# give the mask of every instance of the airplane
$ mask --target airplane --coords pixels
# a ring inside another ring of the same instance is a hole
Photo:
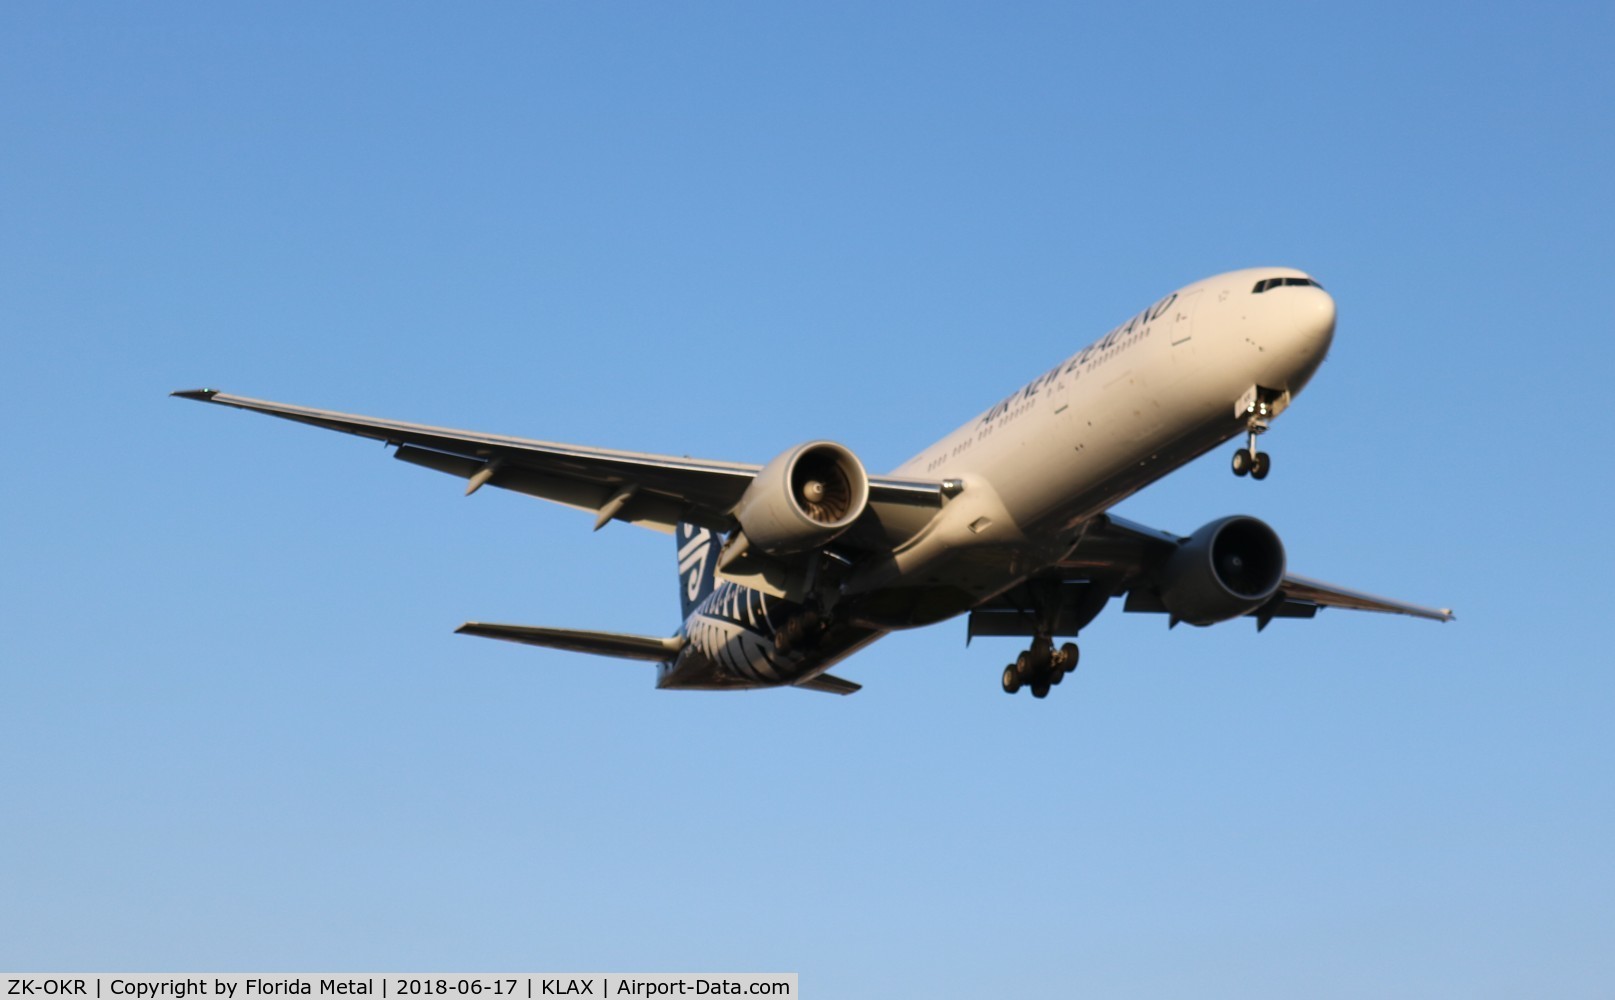
[[[966,636],[1024,636],[1029,647],[1001,671],[1002,690],[1042,698],[1079,664],[1075,639],[1116,596],[1128,612],[1158,613],[1199,627],[1249,616],[1261,632],[1275,618],[1310,618],[1330,607],[1453,621],[1453,611],[1391,600],[1288,573],[1283,545],[1273,528],[1249,515],[1220,516],[1186,536],[1133,522],[1108,512],[1118,502],[1218,446],[1243,435],[1230,461],[1233,474],[1263,480],[1273,464],[1256,442],[1315,375],[1334,338],[1336,303],[1317,281],[1301,270],[1275,267],[1233,271],[1196,282],[1167,295],[1012,392],[887,475],[871,475],[847,447],[824,439],[798,444],[762,466],[612,450],[404,423],[230,395],[210,388],[171,394],[384,441],[399,460],[466,479],[468,496],[489,484],[594,513],[595,531],[616,520],[675,535],[683,623],[671,637],[467,621],[458,633],[656,664],[658,689],[727,690],[790,687],[846,695],[862,687],[827,671],[888,633],[966,616]]]

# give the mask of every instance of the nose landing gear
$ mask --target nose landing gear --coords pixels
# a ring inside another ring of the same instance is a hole
[[[1231,467],[1234,474],[1241,477],[1248,475],[1255,480],[1265,479],[1271,467],[1271,459],[1267,452],[1256,450],[1256,436],[1266,429],[1265,425],[1259,428],[1253,427],[1248,430],[1248,445],[1233,452]]]
[[[1257,437],[1268,429],[1270,420],[1287,406],[1289,395],[1254,385],[1236,405],[1236,413],[1245,416],[1247,442],[1245,446],[1235,451],[1232,457],[1231,467],[1234,474],[1241,477],[1248,475],[1255,480],[1265,479],[1271,467],[1271,457],[1265,452],[1257,450]]]
[[[1016,694],[1024,684],[1030,686],[1033,696],[1040,699],[1046,697],[1051,687],[1060,683],[1064,675],[1076,669],[1079,658],[1079,647],[1074,643],[1066,642],[1057,651],[1053,646],[1052,639],[1046,636],[1037,636],[1030,649],[1019,654],[1015,663],[1006,666],[1002,676],[1002,686],[1005,693]]]

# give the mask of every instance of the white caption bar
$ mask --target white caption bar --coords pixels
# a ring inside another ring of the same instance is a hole
[[[132,973],[126,974],[0,973],[1,999],[62,1000],[189,1000],[200,997],[236,1000],[301,997],[317,998],[364,997],[376,1000],[456,1000],[474,997],[483,1000],[539,1000],[544,997],[639,998],[678,997],[797,997],[797,973],[688,973],[670,974],[616,973],[401,974],[397,973]]]

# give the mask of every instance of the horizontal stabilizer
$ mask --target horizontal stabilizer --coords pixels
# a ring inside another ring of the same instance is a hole
[[[861,685],[827,674],[820,674],[812,679],[795,686],[810,690],[842,695],[848,695],[861,690]]]
[[[653,662],[672,661],[682,647],[683,640],[678,637],[659,637],[595,631],[468,622],[456,629],[457,633],[612,657]]]

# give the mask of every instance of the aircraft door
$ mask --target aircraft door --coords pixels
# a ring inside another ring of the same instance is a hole
[[[1165,331],[1172,358],[1172,364],[1177,378],[1190,374],[1195,366],[1195,314],[1202,292],[1198,289],[1179,296],[1170,309],[1171,315],[1162,319],[1169,321]]]

